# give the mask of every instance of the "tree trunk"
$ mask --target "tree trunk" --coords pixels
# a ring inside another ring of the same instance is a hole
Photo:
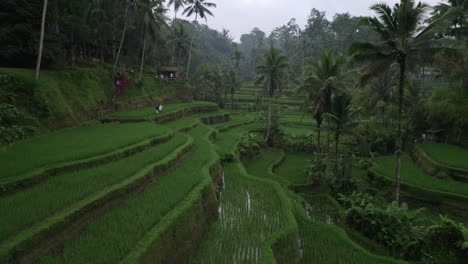
[[[267,133],[264,141],[266,145],[267,144],[268,144],[269,139],[270,135],[271,124],[272,108],[272,97],[270,97],[269,103],[269,107],[267,125]]]
[[[397,142],[396,159],[395,182],[395,200],[398,208],[400,201],[400,187],[401,165],[402,143],[402,134],[401,127],[403,111],[403,105],[404,89],[405,79],[406,57],[402,56],[400,63],[400,74],[399,93],[398,116],[398,121]]]
[[[193,44],[195,32],[192,32],[192,37],[190,47],[188,60],[187,67],[187,72],[186,77],[188,80],[189,76],[189,70],[191,58]],[[198,14],[198,12],[197,14],[196,12],[195,23],[197,22]]]
[[[128,10],[129,6],[130,5],[126,4],[125,19],[124,27],[121,39],[119,46],[119,47],[115,60],[113,67],[113,73],[112,77],[114,77],[115,73],[115,71],[120,55],[122,47],[125,37],[127,26]]]
[[[142,57],[140,69],[139,80],[141,81],[143,69],[145,56],[146,44],[146,26],[145,24],[144,33],[144,39],[143,44]]]
[[[39,44],[39,48],[36,66],[35,79],[37,80],[39,79],[39,75],[41,64],[42,58],[43,44],[45,29],[45,24],[47,9],[48,0],[44,0],[43,9],[42,19],[41,26],[40,39]]]
[[[317,150],[320,154],[322,152],[321,147],[321,141],[320,143],[321,137],[321,124],[322,122],[320,118],[317,118]]]
[[[171,66],[173,66],[174,65],[175,51],[176,44],[174,42],[172,53]],[[174,16],[174,21],[172,27],[173,28],[175,29],[175,25],[177,17],[177,13],[175,13]]]
[[[338,131],[337,131],[335,135],[335,151],[337,163],[338,165],[340,164],[339,161],[339,143],[340,133],[342,132]]]

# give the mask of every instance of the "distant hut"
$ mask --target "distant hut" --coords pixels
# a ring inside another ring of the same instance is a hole
[[[160,66],[158,73],[158,77],[160,77],[166,79],[176,79],[180,77],[180,73],[178,73],[177,67],[173,66],[162,66],[161,68]]]

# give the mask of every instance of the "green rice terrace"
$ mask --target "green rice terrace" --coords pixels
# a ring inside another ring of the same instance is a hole
[[[292,148],[261,148],[263,119],[261,112],[239,112],[220,109],[213,103],[195,102],[166,105],[163,113],[157,115],[152,107],[124,112],[117,112],[104,117],[101,124],[96,123],[66,129],[21,141],[5,148],[0,154],[2,192],[0,200],[0,256],[3,263],[266,263],[406,263],[394,257],[389,249],[379,242],[373,241],[347,224],[345,204],[341,205],[329,194],[328,187],[317,186],[309,172],[312,153],[296,151]],[[468,197],[468,184],[451,179],[430,176],[417,167],[409,155],[403,157],[402,184],[418,191],[423,190],[435,199],[453,199],[451,206],[461,206],[460,210],[465,210]],[[301,133],[313,133],[314,119],[286,109],[279,122],[286,129]],[[393,157],[382,156],[375,159],[375,166],[371,171],[391,181]],[[445,151],[452,146],[429,144],[421,146],[434,156]],[[466,220],[462,211],[454,213],[456,218]],[[466,154],[462,148],[456,148],[460,155]],[[446,166],[456,166],[456,161]]]
[[[35,0],[25,1],[1,0],[0,47],[0,264],[468,264],[468,0],[384,1],[322,1],[98,0]]]

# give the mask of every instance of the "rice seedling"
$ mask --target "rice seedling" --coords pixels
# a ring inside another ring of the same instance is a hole
[[[253,176],[261,178],[264,178],[276,181],[281,184],[288,185],[289,183],[288,181],[278,176],[272,172],[274,165],[279,163],[284,157],[283,150],[279,149],[271,148],[265,148],[260,150],[260,155],[251,160],[245,162],[245,167],[248,173]]]
[[[4,150],[0,152],[0,162],[1,172],[0,179],[4,179],[17,176],[45,166],[86,158],[107,153],[129,145],[137,143],[147,139],[170,133],[169,129],[147,122],[143,122],[138,124],[109,124],[84,126],[63,130],[21,141],[8,147]]]
[[[186,196],[203,178],[201,169],[212,157],[206,153],[211,153],[212,146],[207,137],[208,127],[201,125],[189,132],[196,142],[196,149],[181,165],[168,175],[162,178],[155,184],[149,187],[143,192],[122,202],[118,207],[96,218],[77,236],[71,240],[66,242],[62,251],[52,253],[42,258],[38,263],[116,263],[129,253],[139,240],[169,212],[183,200]]]
[[[273,186],[261,181],[257,181],[253,178],[246,177],[243,171],[240,169],[242,165],[238,163],[230,163],[226,164],[224,173],[225,184],[221,194],[219,210],[219,219],[210,228],[206,236],[200,246],[197,256],[192,259],[190,263],[259,263],[263,257],[262,245],[269,237],[278,232],[285,227],[286,221],[286,217],[282,208],[284,204]]]
[[[431,158],[440,163],[446,165],[457,168],[468,169],[468,150],[458,146],[448,144],[436,143],[428,143],[420,145],[426,153],[428,153]]]
[[[155,109],[154,107],[147,107],[130,111],[120,112],[110,114],[105,117],[111,119],[125,120],[138,119],[143,119],[156,116]],[[209,102],[193,102],[189,103],[185,103],[173,104],[164,105],[163,111],[161,115],[165,115],[188,109],[195,107],[217,107],[217,104]]]
[[[0,210],[2,213],[0,220],[0,237],[5,239],[20,230],[34,224],[38,224],[40,221],[65,207],[69,207],[75,202],[89,196],[105,187],[119,182],[135,173],[142,168],[163,158],[187,141],[188,137],[182,134],[177,134],[174,138],[169,141],[133,155],[125,159],[109,163],[99,167],[92,168],[71,172],[56,176],[41,184],[35,186],[24,191],[0,198]]]
[[[401,179],[402,183],[404,183],[431,191],[431,190],[441,192],[454,194],[468,197],[468,183],[461,182],[453,180],[450,178],[438,178],[429,175],[424,172],[414,164],[409,156],[406,154],[402,156]],[[378,165],[373,169],[388,178],[393,180],[394,174],[395,156],[382,156],[376,158],[374,162]]]
[[[301,250],[301,257],[302,263],[307,263],[330,264],[334,263],[359,264],[371,264],[400,263],[402,264],[407,262],[392,259],[387,257],[374,255],[370,253],[349,239],[344,231],[336,225],[322,223],[311,221],[307,215],[305,210],[299,204],[295,204],[294,209],[295,215],[298,223],[300,236],[299,243]]]
[[[312,157],[311,154],[301,152],[297,152],[285,151],[285,159],[281,165],[276,169],[275,174],[283,178],[292,184],[307,184],[310,180],[307,175],[306,171],[309,165],[309,161]]]

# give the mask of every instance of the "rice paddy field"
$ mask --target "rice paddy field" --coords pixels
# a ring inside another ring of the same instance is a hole
[[[457,146],[447,144],[437,143],[428,143],[420,145],[423,149],[431,158],[440,163],[444,165],[453,167],[457,168],[468,169],[468,150]]]
[[[106,116],[106,118],[111,119],[123,120],[142,119],[150,118],[156,116],[155,109],[154,107],[148,107],[139,109],[136,110],[123,112],[113,113]],[[161,115],[166,115],[178,112],[178,111],[182,111],[197,107],[217,107],[217,105],[213,103],[207,102],[193,102],[191,103],[187,103],[171,104],[163,105],[163,111]]]
[[[118,125],[112,124],[83,126],[75,128],[67,129],[22,141],[7,147],[0,152],[0,165],[2,169],[0,180],[24,174],[33,170],[63,162],[67,162],[107,153],[132,144],[138,143],[144,140],[166,134],[171,132],[170,130],[152,123],[139,123],[137,124],[126,124]]]
[[[242,133],[255,133],[261,136],[260,112],[238,113],[217,109],[213,103],[195,102],[164,106],[169,119],[162,125],[149,121],[154,114],[152,108],[110,114],[108,118],[127,120],[134,120],[130,123],[96,124],[64,130],[16,143],[0,152],[1,179],[20,178],[34,171],[84,159],[92,160],[103,155],[113,157],[91,165],[76,166],[53,174],[32,185],[22,185],[13,193],[0,193],[0,263],[196,263],[405,263],[374,250],[377,246],[371,241],[365,241],[347,230],[343,218],[343,210],[331,196],[304,188],[296,194],[294,187],[307,185],[310,181],[307,171],[311,154],[276,148],[262,148],[257,156],[249,158],[239,156],[238,145]],[[428,190],[468,196],[468,185],[448,179],[439,179],[425,174],[405,155],[403,159],[402,181]],[[281,121],[285,129],[299,136],[314,132],[314,119],[300,115],[297,111],[283,112]],[[394,161],[392,156],[375,158],[377,172],[392,178]],[[210,107],[209,113],[198,113],[189,109],[200,107]],[[142,146],[125,152],[125,155],[113,155],[135,145]],[[246,87],[241,91],[258,91],[253,87]],[[427,152],[440,153],[436,148]],[[188,110],[181,115],[169,115]],[[210,125],[209,119],[218,120]]]
[[[421,188],[438,192],[458,195],[468,197],[468,183],[461,182],[446,178],[441,179],[427,174],[414,164],[409,156],[405,154],[402,156],[401,179],[402,183],[404,183]],[[375,159],[376,164],[377,164],[374,170],[390,179],[393,179],[394,175],[395,157],[393,156],[382,156]]]

